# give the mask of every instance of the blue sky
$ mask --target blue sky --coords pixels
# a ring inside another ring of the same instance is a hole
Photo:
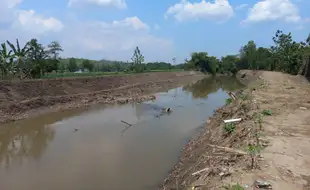
[[[288,32],[292,32],[294,39],[298,41],[304,40],[310,32],[310,13],[307,9],[310,5],[310,0],[261,0],[257,1],[245,0],[159,0],[155,1],[145,0],[46,0],[42,1],[34,0],[0,0],[0,41],[20,39],[23,44],[31,38],[38,38],[44,45],[53,40],[59,41],[65,50],[61,55],[65,57],[81,57],[93,59],[99,59],[130,60],[135,47],[139,46],[147,61],[170,61],[174,56],[179,63],[189,56],[192,51],[206,51],[211,55],[219,57],[228,54],[237,54],[241,46],[245,44],[250,40],[254,40],[258,46],[268,46],[272,44],[272,37],[278,29]]]

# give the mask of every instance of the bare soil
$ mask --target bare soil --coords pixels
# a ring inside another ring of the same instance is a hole
[[[54,79],[31,80],[19,81],[0,81],[0,123],[3,123],[26,118],[49,112],[80,107],[88,106],[99,103],[103,103],[108,104],[117,103],[121,104],[131,102],[138,102],[155,98],[152,94],[163,91],[196,81],[206,76],[202,74],[194,72],[157,72],[155,73],[147,73],[132,75],[115,76],[93,77]]]
[[[206,125],[205,131],[194,138],[184,147],[180,159],[164,182],[160,189],[179,189],[199,189],[233,189],[232,186],[238,184],[245,189],[259,189],[254,180],[260,180],[271,185],[272,189],[287,190],[295,190],[310,189],[310,87],[309,83],[305,78],[276,72],[258,71],[250,71],[246,70],[238,72],[238,76],[242,82],[248,84],[248,88],[239,94],[238,99],[216,111],[213,117],[209,119]],[[224,126],[223,119],[242,118],[241,122],[236,123],[235,128],[231,134],[224,130]],[[250,147],[255,147],[256,152],[250,151]]]

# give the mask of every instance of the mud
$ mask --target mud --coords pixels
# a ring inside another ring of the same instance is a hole
[[[88,106],[99,103],[110,104],[116,103],[121,104],[132,102],[139,102],[156,98],[151,94],[158,92],[163,91],[196,81],[206,76],[202,74],[193,72],[161,72],[159,73],[148,73],[133,75],[96,77],[82,78],[33,80],[19,81],[0,81],[0,123],[4,123],[35,116],[48,112]]]
[[[159,189],[175,189],[177,185],[179,189],[190,189],[197,187],[196,189],[222,189],[227,186],[227,189],[233,189],[231,185],[238,184],[245,189],[255,189],[253,184],[255,180],[261,180],[270,183],[273,189],[289,190],[296,189],[309,189],[309,181],[307,176],[310,176],[310,153],[307,147],[310,147],[310,135],[309,131],[310,127],[310,87],[308,81],[304,78],[275,72],[259,71],[250,71],[245,70],[239,72],[237,76],[243,83],[249,86],[238,94],[238,99],[227,105],[215,111],[214,116],[210,118],[205,125],[204,131],[192,139],[184,148],[180,156],[180,160],[172,170]],[[223,119],[242,118],[241,122],[235,124],[235,129],[229,134],[224,128],[224,124]],[[267,110],[270,111],[272,115],[264,115],[263,112]],[[256,147],[254,154],[249,147]]]

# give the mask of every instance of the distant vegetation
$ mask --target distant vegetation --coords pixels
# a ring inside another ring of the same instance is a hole
[[[295,42],[292,38],[291,33],[286,34],[279,30],[278,30],[273,38],[274,45],[270,47],[257,47],[254,41],[250,41],[240,49],[239,55],[228,55],[219,59],[217,57],[211,56],[206,52],[196,52],[192,53],[190,60],[186,60],[185,63],[184,68],[188,70],[196,69],[216,75],[216,73],[235,73],[242,69],[263,70],[277,71],[286,72],[292,74],[297,74],[305,68],[306,64],[309,60],[310,52],[310,36],[303,42]]]
[[[121,61],[101,60],[98,61],[86,59],[68,58],[61,58],[59,55],[63,50],[62,46],[55,40],[45,47],[36,39],[32,39],[23,46],[20,46],[18,39],[15,44],[8,41],[1,44],[0,51],[0,75],[2,79],[11,79],[48,78],[63,77],[86,76],[97,76],[104,75],[158,71],[185,70],[198,70],[215,75],[217,73],[226,74],[234,74],[243,69],[261,70],[280,71],[292,74],[300,73],[306,67],[310,54],[310,36],[303,42],[295,42],[292,38],[291,33],[286,34],[278,30],[273,38],[274,45],[270,47],[257,47],[254,41],[250,41],[241,48],[238,55],[227,55],[219,59],[215,56],[211,56],[206,52],[195,52],[191,54],[190,60],[185,60],[185,63],[176,65],[176,58],[171,59],[173,64],[164,62],[153,62],[145,63],[143,55],[137,46],[130,61],[125,62]]]
[[[8,41],[1,44],[0,53],[0,66],[1,74],[0,72],[1,79],[11,79],[50,78],[63,77],[86,76],[92,76],[111,75],[129,73],[150,72],[183,70],[183,64],[173,65],[171,63],[161,62],[153,62],[145,63],[144,58],[137,46],[135,50],[130,62],[104,60],[96,61],[87,59],[67,58],[60,58],[60,52],[64,51],[61,45],[55,40],[45,47],[39,43],[37,39],[32,39],[23,46],[21,46],[17,38],[16,45]]]

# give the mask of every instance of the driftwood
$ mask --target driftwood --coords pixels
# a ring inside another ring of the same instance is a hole
[[[132,124],[130,124],[122,120],[121,121],[121,122],[126,124],[130,126],[132,126]]]
[[[123,134],[133,125],[131,124],[126,122],[122,120],[121,121],[121,122],[129,126],[126,127],[126,128],[121,131],[121,136],[123,136]]]
[[[227,147],[223,147],[215,145],[208,144],[208,146],[218,149],[219,149],[226,152],[233,153],[239,155],[247,155],[247,153],[241,150],[239,150]]]
[[[223,120],[224,122],[225,123],[238,122],[242,120],[242,118],[239,118],[235,119]]]
[[[210,168],[205,168],[203,169],[202,169],[193,173],[192,174],[192,175],[196,175],[206,171],[210,170]]]
[[[234,100],[238,99],[237,98],[237,96],[232,92],[228,92],[228,95]]]

